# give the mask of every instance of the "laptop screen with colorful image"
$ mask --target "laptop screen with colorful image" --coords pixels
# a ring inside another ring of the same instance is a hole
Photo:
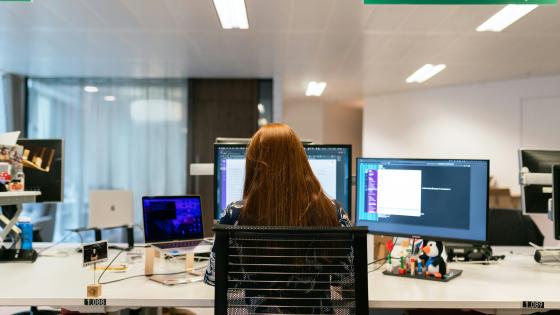
[[[200,196],[158,196],[156,197],[143,197],[143,206],[144,234],[146,243],[153,243],[182,240],[203,239],[203,234],[202,214]]]

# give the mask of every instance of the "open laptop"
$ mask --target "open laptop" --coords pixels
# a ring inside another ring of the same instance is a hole
[[[94,190],[89,192],[89,226],[93,228],[110,228],[122,226],[131,226],[134,224],[133,203],[133,194],[131,191],[121,190]]]
[[[194,252],[207,252],[211,250],[211,244],[209,240],[204,239],[204,231],[200,196],[154,196],[148,197],[142,197],[144,230],[145,242],[161,250],[177,253]]]

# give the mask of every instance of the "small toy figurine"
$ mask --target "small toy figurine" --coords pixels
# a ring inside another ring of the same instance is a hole
[[[394,247],[394,244],[392,240],[388,240],[386,243],[386,248],[388,252],[387,259],[387,271],[392,272],[393,268],[392,264],[391,255],[392,251]]]
[[[415,269],[416,269],[415,259],[414,257],[410,257],[410,275],[414,275],[416,271]]]
[[[429,257],[426,263],[426,274],[435,276],[437,278],[442,278],[443,274],[447,274],[446,263],[442,257],[443,249],[443,243],[440,241],[429,241],[424,243],[427,244],[421,249],[427,257]]]

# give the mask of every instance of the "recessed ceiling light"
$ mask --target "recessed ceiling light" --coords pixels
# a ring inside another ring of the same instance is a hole
[[[259,103],[257,106],[258,111],[260,114],[264,114],[265,112],[265,106],[264,108],[263,104]]]
[[[114,102],[116,99],[116,97],[111,95],[106,95],[108,96],[104,96],[104,100],[108,102]]]
[[[245,2],[245,0],[213,0],[215,8],[217,12],[222,28],[227,29],[248,29],[249,27]]]
[[[84,89],[84,91],[90,93],[94,93],[98,92],[98,88],[95,86],[85,86]]]
[[[501,10],[475,29],[480,32],[486,31],[499,32],[503,30],[518,20],[538,7],[538,5],[515,5],[511,4],[506,6]]]
[[[446,64],[439,64],[435,65],[431,64],[426,64],[419,69],[407,78],[406,81],[408,83],[422,83],[426,81],[440,72],[446,68]]]
[[[326,87],[326,82],[322,82],[310,81],[308,84],[307,89],[305,95],[308,96],[321,96]]]

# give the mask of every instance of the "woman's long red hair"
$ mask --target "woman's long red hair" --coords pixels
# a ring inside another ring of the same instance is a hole
[[[262,127],[253,137],[248,147],[246,159],[246,171],[243,196],[244,206],[240,214],[240,224],[249,225],[276,226],[335,226],[339,225],[333,202],[325,195],[318,180],[313,173],[303,146],[294,131],[287,125],[274,123]]]

